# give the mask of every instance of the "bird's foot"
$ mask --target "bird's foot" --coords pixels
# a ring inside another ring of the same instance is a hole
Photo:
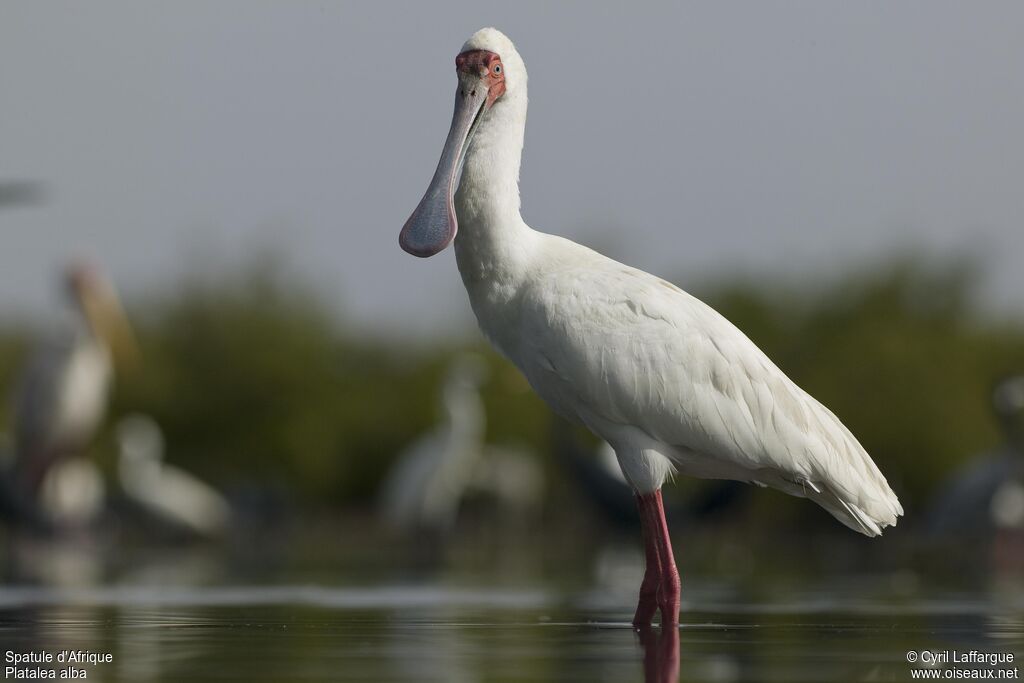
[[[634,627],[639,628],[651,625],[656,612],[661,611],[661,625],[666,626],[677,626],[679,622],[679,615],[681,600],[681,594],[680,581],[677,573],[673,572],[657,589],[655,593],[646,593],[642,587],[636,611],[632,623]]]
[[[658,594],[659,578],[655,567],[649,565],[645,571],[645,575],[641,586],[637,608],[632,623],[634,627],[638,628],[649,626],[652,622],[654,615],[659,608]]]
[[[681,580],[677,569],[673,564],[664,572],[658,593],[658,604],[661,614],[661,622],[663,627],[670,626],[674,627],[678,626],[681,600]]]

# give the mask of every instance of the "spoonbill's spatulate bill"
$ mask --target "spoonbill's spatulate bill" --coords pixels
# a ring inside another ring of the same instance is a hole
[[[788,379],[745,335],[710,307],[660,278],[619,263],[576,243],[531,229],[521,218],[518,181],[527,107],[527,74],[523,61],[508,37],[489,27],[474,34],[456,57],[458,83],[452,125],[437,169],[425,195],[401,231],[400,245],[415,256],[431,256],[454,240],[458,266],[481,329],[498,350],[516,364],[540,396],[559,414],[580,422],[611,444],[626,478],[636,492],[641,515],[647,563],[634,624],[647,625],[659,609],[663,624],[677,623],[680,586],[662,506],[661,486],[673,470],[697,477],[733,479],[767,486],[813,500],[850,528],[873,537],[903,514],[899,501],[870,457],[835,415]]]

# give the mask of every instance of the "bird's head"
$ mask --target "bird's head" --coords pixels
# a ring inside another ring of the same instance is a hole
[[[113,286],[97,267],[84,261],[75,261],[67,268],[65,277],[68,294],[83,316],[93,334],[107,344],[115,360],[129,369],[137,364],[139,353],[135,335]]]
[[[437,169],[423,198],[403,227],[400,236],[400,246],[414,256],[427,257],[438,253],[447,247],[456,236],[458,225],[454,207],[454,195],[465,156],[479,131],[497,123],[504,108],[513,108],[516,102],[525,102],[527,77],[524,63],[513,44],[504,34],[494,28],[484,28],[474,34],[463,46],[455,61],[458,82],[452,123]]]
[[[144,463],[158,463],[163,457],[165,448],[164,437],[159,425],[150,416],[139,414],[132,414],[118,421],[115,431],[122,465],[130,465],[140,466]]]

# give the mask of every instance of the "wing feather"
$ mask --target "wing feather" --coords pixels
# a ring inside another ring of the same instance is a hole
[[[791,381],[752,341],[716,311],[670,283],[586,250],[590,254],[536,279],[523,296],[521,357],[544,357],[543,367],[519,363],[538,392],[562,413],[585,410],[608,422],[636,427],[653,439],[677,449],[719,459],[773,487],[812,498],[851,527],[873,536],[903,513],[898,500],[865,450],[834,414]]]

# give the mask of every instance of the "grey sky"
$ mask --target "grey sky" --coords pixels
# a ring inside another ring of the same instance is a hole
[[[622,259],[681,281],[739,269],[816,273],[908,245],[939,253],[964,249],[990,257],[993,300],[1024,309],[1024,3],[575,3],[133,2],[47,3],[6,1],[0,7],[0,181],[28,178],[46,182],[47,204],[0,211],[4,248],[0,273],[0,314],[49,303],[53,270],[69,254],[85,251],[101,258],[128,292],[174,279],[199,252],[211,263],[235,261],[258,247],[279,246],[359,324],[422,330],[471,320],[451,253],[420,262],[398,249],[397,232],[425,189],[448,129],[455,83],[452,60],[465,38],[482,25],[495,25],[514,39],[530,70],[530,113],[521,182],[524,216],[533,227],[613,250]]]

